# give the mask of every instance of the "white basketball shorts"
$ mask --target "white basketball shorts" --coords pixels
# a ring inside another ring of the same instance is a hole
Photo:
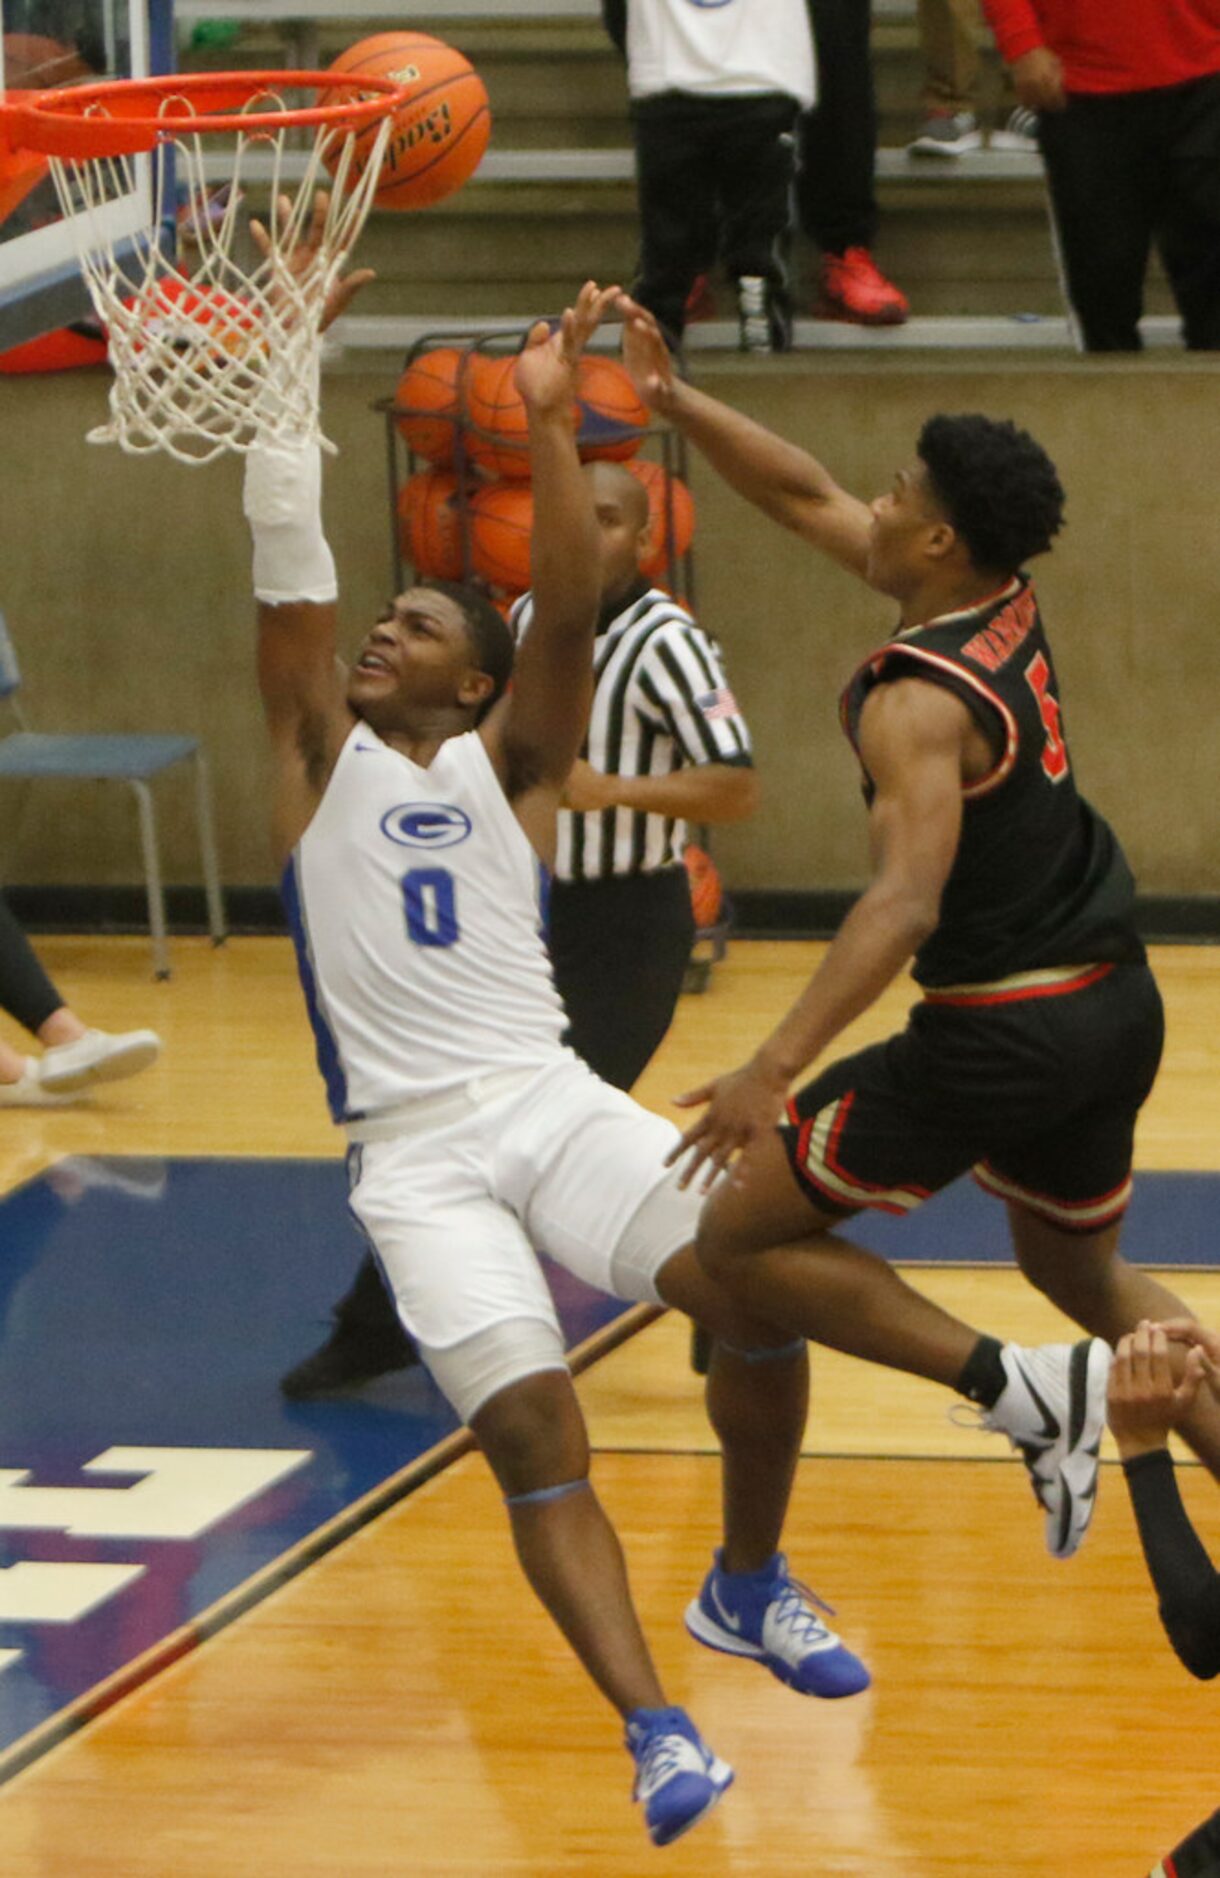
[[[675,1127],[600,1080],[571,1052],[541,1071],[491,1078],[496,1093],[462,1092],[406,1106],[400,1115],[365,1132],[390,1138],[358,1139],[349,1158],[351,1208],[380,1261],[405,1326],[426,1351],[443,1350],[512,1319],[536,1319],[558,1331],[557,1315],[535,1249],[602,1292],[630,1301],[659,1302],[655,1279],[670,1257],[694,1238],[701,1196],[677,1187],[677,1173],[663,1164],[679,1137]],[[647,1213],[632,1230],[643,1203]]]

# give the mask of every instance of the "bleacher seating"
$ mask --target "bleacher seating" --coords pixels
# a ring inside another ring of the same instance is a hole
[[[559,305],[576,278],[630,278],[635,254],[636,212],[624,74],[601,26],[599,0],[430,0],[415,9],[381,9],[352,0],[176,0],[183,66],[323,66],[352,40],[395,27],[435,32],[461,48],[485,77],[493,107],[493,142],[477,175],[458,196],[412,218],[376,213],[362,239],[361,257],[379,276],[361,300],[361,313],[338,323],[331,343],[404,349],[418,335],[456,324],[517,325],[540,306]],[[960,159],[911,159],[904,146],[919,118],[921,66],[913,0],[874,0],[874,57],[881,128],[877,173],[882,215],[878,259],[911,296],[913,316],[906,326],[876,330],[798,318],[796,345],[838,351],[978,347],[1068,347],[1070,341],[1053,259],[1039,157],[983,151]],[[735,346],[736,328],[726,292],[721,317],[689,329],[690,350]],[[1153,344],[1177,336],[1167,292],[1154,272],[1145,334]],[[240,29],[230,45],[207,45],[195,31],[201,21],[229,21]],[[993,121],[1000,113],[998,62],[984,69]],[[799,281],[809,269],[800,242],[794,260]]]

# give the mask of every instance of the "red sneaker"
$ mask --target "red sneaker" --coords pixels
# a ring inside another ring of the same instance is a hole
[[[702,273],[697,275],[691,287],[685,302],[685,318],[688,323],[704,321],[714,318],[716,311],[715,295],[709,274]]]
[[[816,316],[870,325],[901,324],[909,317],[909,302],[899,289],[879,271],[869,250],[862,247],[851,247],[842,255],[826,254],[822,260]]]

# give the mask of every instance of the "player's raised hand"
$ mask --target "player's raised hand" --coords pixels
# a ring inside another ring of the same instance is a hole
[[[589,339],[620,295],[619,287],[600,288],[590,280],[581,289],[573,306],[566,308],[558,323],[540,319],[531,330],[513,371],[514,384],[527,404],[538,411],[568,407],[576,394],[578,361]]]
[[[702,1191],[706,1192],[733,1160],[776,1126],[783,1112],[788,1083],[755,1058],[739,1069],[719,1077],[675,1099],[676,1107],[694,1107],[706,1104],[705,1112],[687,1130],[666,1159],[666,1165],[685,1163],[678,1184],[685,1189],[703,1170]]]
[[[672,357],[654,315],[625,293],[619,293],[616,308],[623,320],[623,362],[640,396],[650,409],[664,413],[673,399],[675,380]]]
[[[328,191],[317,191],[314,196],[309,219],[299,239],[291,244],[286,240],[293,217],[293,206],[290,197],[280,194],[273,209],[280,238],[274,242],[266,224],[255,218],[250,223],[251,238],[265,260],[274,261],[281,279],[272,281],[272,294],[278,286],[284,298],[291,301],[293,285],[306,282],[312,269],[319,264],[331,199]],[[335,280],[328,293],[319,324],[322,333],[343,313],[359,291],[376,277],[373,269],[363,268],[354,270]]]

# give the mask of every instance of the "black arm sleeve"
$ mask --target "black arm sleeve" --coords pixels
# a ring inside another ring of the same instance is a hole
[[[627,22],[627,0],[602,0],[602,18],[607,33],[619,52],[626,57]]]
[[[1166,1449],[1133,1458],[1123,1464],[1147,1564],[1159,1601],[1160,1615],[1170,1641],[1183,1664],[1194,1676],[1208,1680],[1220,1673],[1220,1579],[1192,1525],[1182,1501],[1171,1455]]]

